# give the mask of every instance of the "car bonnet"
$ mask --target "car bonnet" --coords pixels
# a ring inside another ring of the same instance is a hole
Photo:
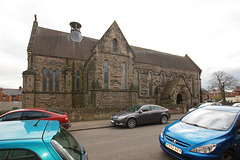
[[[189,144],[190,146],[194,146],[198,144],[206,142],[223,136],[228,133],[229,133],[229,130],[225,131],[221,131],[208,129],[186,124],[178,120],[167,127],[166,126],[165,135],[169,136],[174,139]]]

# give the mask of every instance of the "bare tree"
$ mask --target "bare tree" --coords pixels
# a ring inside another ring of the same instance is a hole
[[[209,82],[209,86],[211,89],[216,88],[220,89],[222,98],[223,99],[223,103],[226,103],[225,93],[225,89],[232,89],[236,87],[237,83],[237,79],[236,79],[231,75],[230,75],[223,71],[216,71],[218,72],[214,72],[211,76],[211,80]]]

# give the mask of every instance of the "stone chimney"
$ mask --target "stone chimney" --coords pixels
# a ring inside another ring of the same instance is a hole
[[[72,41],[77,42],[81,42],[81,41],[83,38],[80,31],[81,25],[80,23],[76,22],[71,22],[70,24],[71,28],[70,37]]]

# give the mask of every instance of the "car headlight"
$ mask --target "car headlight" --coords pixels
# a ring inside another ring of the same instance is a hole
[[[122,116],[119,116],[118,119],[122,119],[126,118],[126,115]]]
[[[197,147],[191,150],[192,152],[201,153],[210,153],[214,151],[217,145],[215,144],[207,144],[209,145],[205,145],[198,147]]]
[[[164,134],[165,127],[164,127],[161,132],[160,136],[162,137],[160,138],[163,138],[163,134]]]

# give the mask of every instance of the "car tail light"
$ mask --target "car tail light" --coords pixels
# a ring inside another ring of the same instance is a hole
[[[170,110],[167,111],[170,112]]]
[[[70,119],[67,117],[65,117],[65,120],[68,121]]]

